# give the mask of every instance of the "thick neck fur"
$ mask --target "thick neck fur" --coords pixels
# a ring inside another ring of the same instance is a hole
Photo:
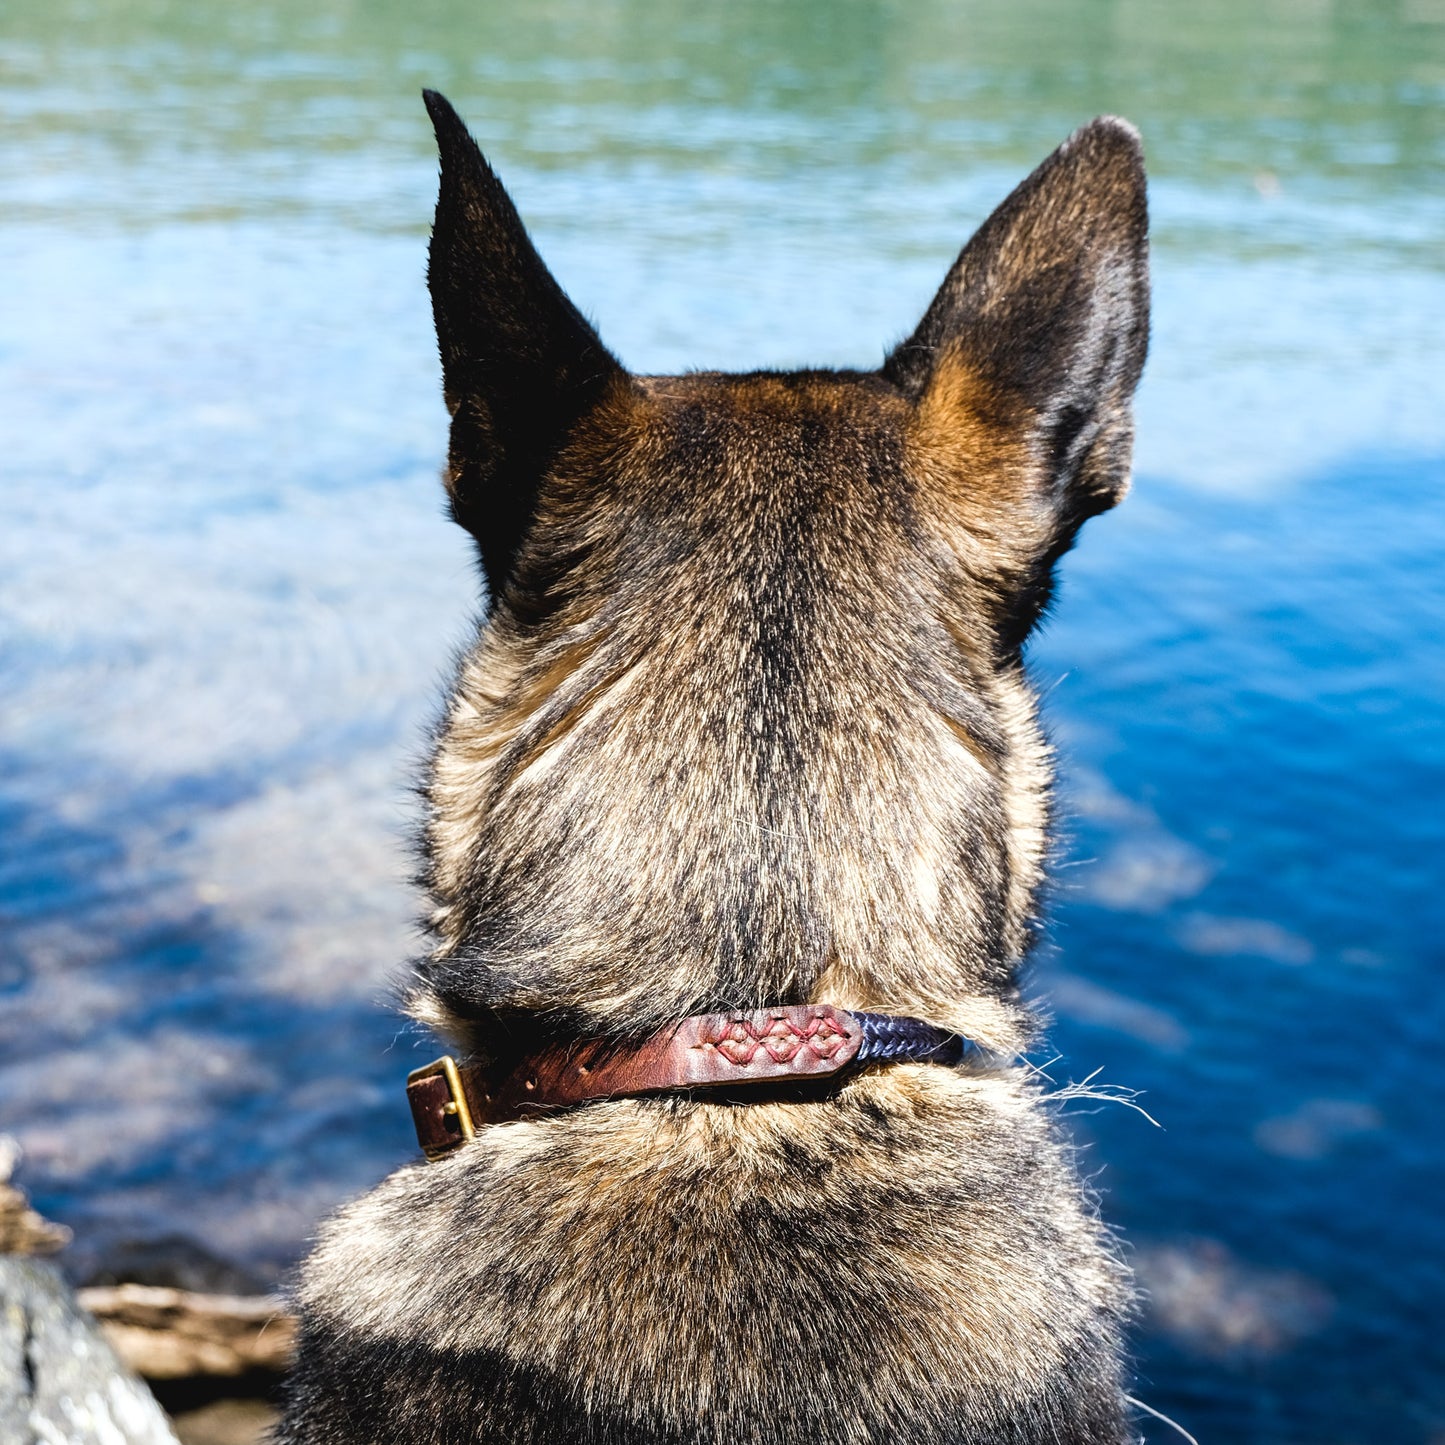
[[[411,1012],[482,1053],[497,1017],[538,1020],[542,1031],[635,1037],[686,1013],[812,1000],[919,1015],[1009,1051],[1028,1034],[1014,990],[1042,873],[1049,764],[1016,650],[1000,634],[997,579],[1012,546],[997,516],[1006,481],[1031,461],[988,424],[939,423],[878,375],[804,373],[621,380],[550,468],[530,533],[458,678],[431,769],[426,837],[436,948],[413,982]]]

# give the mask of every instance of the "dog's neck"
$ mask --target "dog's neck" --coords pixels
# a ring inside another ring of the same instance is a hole
[[[437,946],[409,1000],[414,1014],[471,1045],[499,1013],[563,1035],[644,1038],[668,1020],[704,1012],[808,1001],[922,1017],[1007,1051],[1021,1046],[1029,1024],[1014,995],[1043,865],[1048,759],[1018,657],[996,655],[947,528],[919,555],[920,497],[902,469],[906,437],[891,402],[853,417],[823,381],[801,398],[762,381],[739,387],[729,419],[709,421],[713,450],[731,470],[710,486],[614,467],[618,533],[599,542],[562,507],[464,661],[433,765],[427,838]],[[674,450],[688,422],[688,382],[656,383],[626,402],[641,456]],[[892,480],[858,469],[860,454],[898,458]],[[831,450],[814,435],[826,399]]]

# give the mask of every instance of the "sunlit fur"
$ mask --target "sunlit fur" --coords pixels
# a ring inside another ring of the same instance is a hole
[[[1050,761],[1021,663],[1021,644],[1049,597],[1052,567],[1086,517],[1114,503],[1127,487],[1131,397],[1148,335],[1144,188],[1137,137],[1114,119],[1085,126],[1009,198],[963,253],[917,332],[877,371],[633,378],[614,361],[540,266],[503,191],[445,102],[431,96],[444,164],[430,276],[453,424],[449,485],[455,515],[476,535],[494,600],[444,715],[430,777],[425,835],[436,947],[408,983],[408,1008],[466,1055],[503,1062],[544,1039],[637,1038],[686,1013],[813,1000],[923,1017],[1014,1056],[1033,1034],[1016,982],[1034,930],[1047,843]],[[281,1442],[586,1442],[597,1445],[1124,1441],[1121,1348],[1129,1283],[1026,1069],[905,1065],[862,1072],[838,1086],[754,1102],[676,1097],[620,1100],[491,1127],[446,1160],[401,1170],[329,1224],[304,1274],[302,1349]]]

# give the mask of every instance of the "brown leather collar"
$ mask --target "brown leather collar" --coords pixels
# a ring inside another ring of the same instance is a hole
[[[916,1019],[844,1010],[824,1003],[694,1016],[677,1021],[637,1047],[621,1048],[596,1040],[549,1048],[526,1059],[506,1076],[444,1057],[408,1075],[407,1093],[421,1145],[428,1158],[439,1158],[469,1140],[480,1126],[520,1118],[535,1112],[612,1098],[681,1090],[803,1081],[835,1076],[851,1065],[909,1060],[956,1064],[969,1054],[989,1055],[989,1051],[959,1036]]]

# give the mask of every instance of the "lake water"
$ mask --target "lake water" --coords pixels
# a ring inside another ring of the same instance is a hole
[[[872,363],[913,324],[970,228],[1067,132],[1097,111],[1120,111],[1143,128],[1152,173],[1157,323],[1139,408],[1136,492],[1086,531],[1032,661],[1065,762],[1066,831],[1051,943],[1033,978],[1054,1009],[1050,1074],[1132,1087],[1161,1129],[1117,1104],[1070,1116],[1147,1289],[1135,1393],[1209,1442],[1445,1442],[1445,1129],[1439,1124],[1445,915],[1445,4],[1440,0],[1018,0],[1014,3],[543,3],[526,8],[320,0],[304,6],[6,0],[0,31],[0,1128],[20,1137],[36,1202],[75,1229],[78,1276],[195,1247],[264,1281],[288,1267],[321,1214],[413,1152],[398,1083],[429,1047],[385,1010],[387,977],[414,948],[407,790],[450,658],[479,599],[467,546],[441,515],[444,424],[422,267],[436,169],[419,87],[448,92],[490,152],[562,281],[634,369]]]

